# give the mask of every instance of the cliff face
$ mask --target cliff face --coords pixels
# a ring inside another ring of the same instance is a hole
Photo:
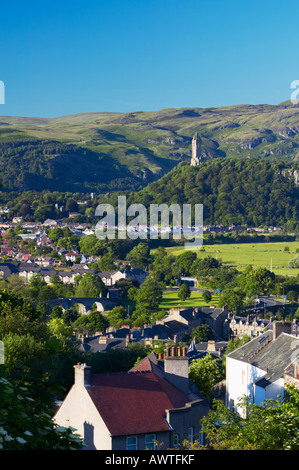
[[[297,170],[289,169],[280,170],[282,175],[291,179],[293,179],[295,185],[298,186],[299,184],[299,171]]]

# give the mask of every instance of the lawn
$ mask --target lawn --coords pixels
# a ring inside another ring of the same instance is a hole
[[[242,272],[248,265],[257,266],[263,266],[270,270],[272,264],[272,271],[276,274],[281,274],[295,276],[299,274],[299,269],[295,269],[289,268],[288,263],[296,256],[296,250],[299,250],[299,241],[294,242],[277,242],[267,243],[233,244],[211,245],[203,245],[204,251],[196,250],[198,257],[203,258],[209,256],[222,260],[223,264],[228,264],[233,266]],[[167,253],[176,256],[184,252],[184,247],[172,247],[167,249]],[[286,246],[289,251],[285,251]]]
[[[172,291],[165,291],[163,294],[163,298],[160,304],[159,308],[163,310],[169,310],[170,308],[177,307],[185,308],[190,307],[208,307],[213,304],[217,307],[219,299],[219,295],[212,296],[211,302],[208,305],[204,300],[201,293],[192,291],[191,293],[191,297],[185,301],[181,301],[178,297],[178,289]]]

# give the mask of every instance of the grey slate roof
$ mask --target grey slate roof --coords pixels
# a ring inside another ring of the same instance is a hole
[[[265,387],[282,377],[283,377],[285,368],[296,358],[292,356],[297,350],[297,356],[299,356],[299,338],[286,333],[282,333],[273,341],[273,331],[268,331],[254,339],[227,355],[227,357],[249,363],[258,368],[265,371],[265,375],[255,381],[255,384],[261,387]]]
[[[110,349],[116,349],[120,348],[122,349],[126,347],[126,340],[122,338],[107,338],[107,342],[105,343],[99,343],[99,337],[97,336],[95,337],[86,339],[85,342],[80,345],[79,350],[88,351],[95,353],[98,352],[102,352],[106,351]]]
[[[3,274],[4,279],[6,279],[12,275],[13,274],[18,274],[19,272],[16,264],[8,262],[6,263],[0,263],[0,271],[4,273]]]
[[[219,308],[203,307],[199,307],[198,310],[199,314],[203,317],[207,316],[208,317],[215,319],[220,315],[223,313],[223,308]]]

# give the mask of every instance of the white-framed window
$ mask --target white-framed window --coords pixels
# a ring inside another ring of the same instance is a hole
[[[193,443],[194,435],[194,429],[193,427],[189,427],[188,430],[188,441],[191,443]]]
[[[145,448],[149,450],[155,450],[156,448],[156,435],[154,434],[147,434],[149,435],[145,435]]]
[[[126,444],[126,450],[138,450],[138,443],[137,436],[129,436],[131,437],[127,437]]]

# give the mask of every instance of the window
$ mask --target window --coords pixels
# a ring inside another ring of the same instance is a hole
[[[173,435],[173,446],[176,447],[178,446],[180,441],[179,437],[179,433],[178,435],[177,433]]]
[[[126,450],[138,450],[137,441],[137,436],[133,436],[131,437],[127,437],[126,448]]]
[[[193,443],[194,434],[194,430],[193,427],[189,427],[191,428],[188,428],[188,441],[191,443]]]
[[[150,435],[145,435],[145,448],[149,450],[155,450],[156,448],[156,435],[154,434],[148,434]]]
[[[199,442],[201,446],[205,445],[205,435],[202,431],[202,427],[200,427],[199,440]]]

